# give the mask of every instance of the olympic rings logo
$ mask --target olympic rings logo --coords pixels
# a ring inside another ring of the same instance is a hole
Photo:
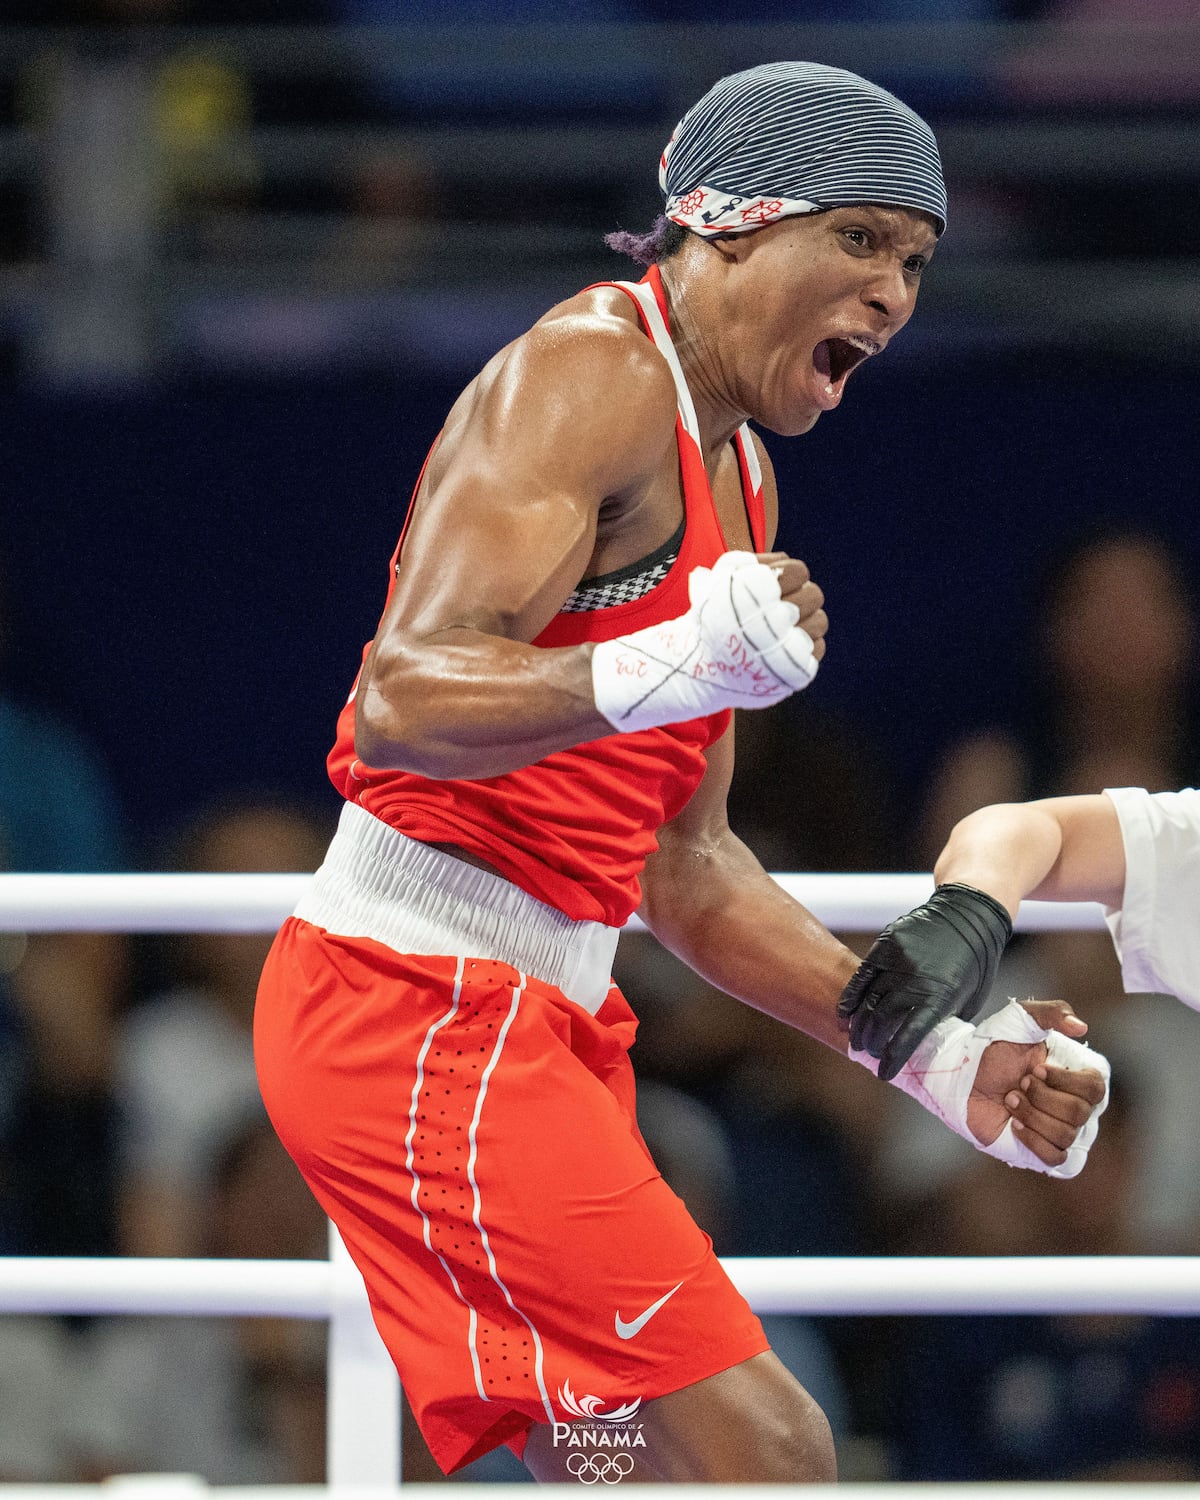
[[[600,1482],[615,1484],[632,1473],[635,1462],[633,1456],[627,1453],[598,1454],[573,1453],[566,1459],[567,1472],[584,1484],[595,1484]]]

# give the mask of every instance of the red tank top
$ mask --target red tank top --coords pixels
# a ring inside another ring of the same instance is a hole
[[[683,809],[705,772],[705,751],[728,727],[729,711],[659,728],[609,736],[553,754],[528,767],[481,780],[432,780],[400,770],[368,768],[354,755],[354,695],[339,716],[336,740],[327,762],[330,778],[340,793],[412,839],[455,844],[487,862],[520,888],[571,917],[621,926],[640,903],[639,876],[661,826]],[[712,564],[727,549],[703,463],[694,408],[668,329],[666,300],[656,266],[640,284],[610,282],[635,301],[644,330],[667,359],[675,379],[678,401],[676,428],[685,511],[683,532],[673,562],[656,554],[638,569],[584,582],[533,644],[547,648],[608,639],[682,615],[688,609],[687,578],[693,567]],[[754,549],[765,550],[765,526],[760,469],[748,428],[743,427],[734,438]],[[392,581],[404,538],[402,534],[392,559]]]

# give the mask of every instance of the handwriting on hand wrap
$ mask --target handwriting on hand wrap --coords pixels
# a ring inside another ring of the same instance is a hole
[[[747,683],[752,695],[763,696],[772,694],[778,685],[776,680],[763,668],[757,657],[752,655],[739,635],[731,634],[726,643],[731,659],[702,659],[694,663],[691,670],[692,678],[709,678],[723,676],[734,676]]]

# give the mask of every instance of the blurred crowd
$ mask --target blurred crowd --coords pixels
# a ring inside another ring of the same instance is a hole
[[[174,22],[185,24],[420,24],[433,26],[485,20],[499,23],[550,22],[664,22],[682,24],[728,21],[809,22],[824,20],[877,22],[1003,20],[1050,16],[1109,17],[1133,12],[1120,0],[737,0],[602,0],[423,0],[419,7],[410,0],[10,0],[5,16],[25,24],[63,25]],[[1170,18],[1190,14],[1184,0],[1152,0],[1141,9]]]
[[[577,184],[535,174],[520,191],[487,191],[466,163],[427,156],[419,141],[385,141],[326,171],[317,162],[273,168],[248,139],[251,128],[424,127],[614,124],[662,128],[681,105],[663,58],[636,40],[586,48],[534,47],[492,55],[422,52],[417,63],[378,36],[385,27],[571,26],[634,28],[664,24],[929,24],[1045,22],[1045,33],[1011,48],[954,49],[918,66],[899,58],[877,77],[937,123],[1011,109],[1051,118],[1073,108],[1159,117],[1200,100],[1196,70],[1170,29],[1196,18],[1192,0],[742,0],[429,0],[418,6],[407,0],[6,0],[2,22],[27,28],[28,48],[0,56],[0,126],[61,139],[63,132],[116,130],[119,116],[144,131],[153,158],[152,213],[161,250],[186,243],[192,255],[219,257],[238,244],[237,211],[316,215],[340,226],[317,255],[321,264],[362,278],[381,262],[403,277],[423,222],[565,222],[590,229],[619,218],[629,196],[605,179],[594,181],[584,204]],[[956,229],[973,240],[1001,233],[1020,236],[1044,254],[1080,255],[1079,231],[1056,222],[1057,179],[1016,181],[1000,168],[990,191],[973,184],[956,202]],[[1155,177],[1127,182],[1117,207],[1103,180],[1085,192],[1091,253],[1179,253],[1167,229],[1186,208],[1164,202]],[[39,260],[62,251],[58,207],[29,179],[10,172],[0,182],[0,260]],[[297,53],[241,50],[226,39],[204,40],[203,29],[236,26],[348,27],[316,65],[293,66]],[[1128,45],[1111,45],[1114,25]]]
[[[811,1041],[715,992],[642,934],[623,939],[616,976],[642,1019],[636,1059],[642,1128],[664,1174],[724,1254],[877,1257],[862,1274],[886,1277],[886,1256],[1200,1253],[1200,1174],[1196,1170],[1200,1020],[1170,998],[1124,996],[1105,934],[1052,934],[1013,942],[993,999],[1037,994],[1070,1000],[1115,1066],[1114,1098],[1083,1176],[1067,1184],[1009,1169],[974,1152],[904,1097]],[[254,1080],[250,1030],[256,979],[270,936],[218,934],[163,938],[44,934],[0,937],[0,1254],[323,1257],[326,1224],[266,1122]],[[1131,784],[1162,790],[1200,781],[1195,603],[1179,560],[1158,536],[1124,528],[1092,531],[1051,559],[1034,587],[1025,703],[944,748],[916,791],[899,789],[884,748],[861,727],[799,700],[742,720],[730,821],[772,870],[927,869],[956,818],[987,802]],[[847,1479],[1200,1479],[1200,1333],[1194,1320],[1112,1317],[768,1319],[773,1345],[829,1412]],[[133,1471],[192,1471],[221,1484],[323,1478],[323,1325],[266,1319],[7,1317],[0,1320],[0,1480],[75,1480]],[[20,646],[0,615],[0,869],[41,870],[309,871],[318,864],[336,812],[331,796],[314,810],[244,787],[152,842],[123,817],[96,752],[5,668]],[[477,1466],[472,1478],[517,1478],[522,1472],[506,1454]],[[435,1477],[412,1431],[405,1464],[409,1477]]]
[[[945,138],[954,205],[948,251],[970,260],[958,321],[935,336],[989,341],[1011,324],[1070,347],[1080,329],[1117,321],[1133,339],[1171,354],[1193,320],[1183,261],[1190,252],[1196,162],[1187,137],[1200,107],[1192,0],[710,0],[311,0],[8,0],[0,10],[0,381],[88,388],[134,384],[156,373],[386,371],[405,361],[476,366],[526,322],[522,281],[573,289],[613,270],[600,236],[609,228],[644,229],[657,209],[652,167],[668,127],[716,76],[762,60],[746,37],[795,34],[831,50],[820,59],[864,71],[919,110]],[[1057,289],[1075,287],[1085,262],[1109,287],[1072,309]],[[1019,290],[990,296],[989,261],[1023,266]],[[516,269],[500,299],[480,299],[477,286],[499,264]],[[1153,286],[1121,273],[1132,257],[1153,265]],[[827,42],[831,22],[858,40]],[[895,44],[878,26],[912,31]],[[507,27],[481,45],[480,27]]]

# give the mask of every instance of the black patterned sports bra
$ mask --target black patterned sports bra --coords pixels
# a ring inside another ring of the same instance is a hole
[[[584,580],[560,607],[562,612],[578,613],[595,611],[635,601],[647,594],[663,580],[677,559],[685,532],[686,518],[671,538],[641,560],[609,573]]]

